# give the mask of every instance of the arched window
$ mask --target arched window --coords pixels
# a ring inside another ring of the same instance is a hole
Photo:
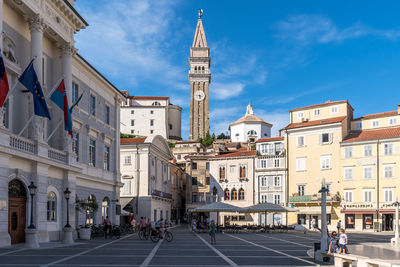
[[[218,192],[217,188],[214,186],[212,192],[213,195],[216,196]]]
[[[161,106],[160,102],[156,101],[152,103],[152,106]]]
[[[86,224],[94,224],[96,223],[94,207],[98,207],[96,203],[96,197],[93,195],[89,195],[87,202],[88,206],[86,210]]]
[[[229,189],[225,189],[224,194],[224,200],[230,200],[230,193]]]
[[[239,200],[244,200],[245,198],[245,192],[243,188],[240,188],[239,191]]]
[[[249,136],[252,135],[257,135],[256,131],[255,130],[252,130],[248,131],[247,135]]]
[[[110,215],[109,213],[109,209],[110,201],[108,197],[106,197],[103,199],[102,206],[102,219],[103,219]]]
[[[197,72],[197,66],[194,67],[195,72]]]
[[[57,198],[56,194],[52,191],[48,193],[47,200],[47,221],[56,221],[57,203]]]
[[[238,198],[237,191],[234,187],[234,189],[232,189],[231,196],[231,200],[237,200]]]

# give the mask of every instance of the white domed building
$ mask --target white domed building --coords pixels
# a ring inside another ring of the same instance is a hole
[[[232,142],[254,142],[261,138],[267,138],[271,137],[271,132],[272,124],[269,123],[254,115],[253,108],[251,104],[249,104],[246,111],[246,115],[242,117],[230,125],[229,128],[231,134],[231,138]]]

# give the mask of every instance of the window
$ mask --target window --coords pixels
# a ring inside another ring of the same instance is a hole
[[[364,166],[363,170],[364,172],[364,179],[372,179],[373,177],[372,170],[373,170],[372,166]]]
[[[131,130],[131,134],[134,134],[135,132],[135,130]]]
[[[306,214],[298,214],[297,217],[297,223],[300,225],[305,225],[306,223]]]
[[[384,178],[393,178],[393,165],[384,165]]]
[[[275,194],[274,197],[274,204],[275,204],[279,205],[280,203],[280,195],[279,194]]]
[[[79,96],[79,87],[77,83],[73,82],[72,83],[72,98],[71,100],[72,104],[76,102],[78,100]]]
[[[363,202],[372,202],[373,200],[372,190],[370,189],[366,189],[368,190],[363,190]]]
[[[150,120],[150,126],[154,126],[154,120]]]
[[[135,126],[135,120],[131,120],[131,126]]]
[[[354,168],[352,167],[345,167],[344,170],[344,180],[352,180],[353,178]]]
[[[268,149],[268,145],[266,144],[262,144],[261,147],[261,153],[264,153],[262,154],[267,153]]]
[[[208,162],[206,162],[206,170],[209,170],[210,168],[210,163]]]
[[[332,143],[332,133],[324,133],[320,135],[320,144],[328,144]]]
[[[391,143],[385,143],[384,146],[384,155],[392,155],[393,153],[393,144]]]
[[[304,117],[304,112],[300,111],[302,112],[298,112],[297,116],[298,114],[298,118],[300,118],[300,119]]]
[[[392,125],[396,125],[397,123],[397,118],[390,118],[389,120],[389,124]]]
[[[197,163],[196,162],[192,162],[192,169],[195,170],[197,169]]]
[[[206,185],[210,185],[210,177],[208,176],[206,176]]]
[[[338,106],[332,106],[331,109],[331,113],[333,114],[338,113],[338,109],[339,111]]]
[[[89,107],[90,115],[91,115],[95,116],[96,100],[95,96],[91,95],[90,96],[90,109]]]
[[[234,189],[232,189],[231,198],[231,200],[237,200],[238,198],[237,191],[234,187]]]
[[[89,144],[89,165],[94,166],[96,166],[95,161],[96,163],[96,141],[92,139],[90,139]]]
[[[125,156],[124,165],[131,165],[131,156]]]
[[[234,173],[235,171],[235,165],[231,165],[230,168],[230,173]]]
[[[47,198],[47,221],[56,221],[57,199],[56,194],[53,192],[49,192]]]
[[[192,193],[192,203],[197,203],[198,201],[198,197],[197,193]]]
[[[77,157],[77,161],[79,161],[79,133],[75,132],[73,132],[72,145],[72,152],[75,153],[76,157]]]
[[[260,164],[261,168],[266,168],[266,162],[268,162],[264,159],[262,160],[260,160]]]
[[[330,169],[330,160],[331,156],[329,155],[324,155],[320,157],[321,169],[324,170]]]
[[[225,189],[224,192],[224,200],[230,200],[230,193],[229,189]]]
[[[8,105],[9,101],[7,100],[6,100],[3,105],[3,113],[4,111],[3,119],[3,123],[4,127],[9,128],[9,112],[10,114],[9,107],[9,103]]]
[[[131,110],[131,114],[133,115],[134,114],[134,110]]]
[[[298,195],[300,196],[304,196],[305,194],[305,185],[298,185]]]
[[[152,106],[161,106],[160,102],[156,101],[152,103]]]
[[[226,177],[225,172],[225,167],[220,167],[219,170],[219,176],[220,180],[223,179],[227,178]]]
[[[108,146],[104,146],[104,169],[108,171],[110,170],[110,157],[109,159],[110,153],[110,147]]]
[[[154,132],[154,130],[150,130],[150,134],[153,134]]]
[[[275,168],[279,168],[280,166],[280,159],[274,159],[274,166]]]
[[[303,136],[298,136],[297,139],[297,147],[304,147],[305,145],[305,137]]]
[[[299,171],[305,171],[306,169],[306,158],[296,158],[296,170]]]
[[[379,127],[379,120],[373,120],[372,123],[372,127]]]
[[[154,111],[152,110],[150,110],[150,114],[154,114]]]
[[[109,125],[110,123],[110,108],[109,106],[105,106],[105,123]]]
[[[362,128],[362,122],[360,121],[358,122],[356,122],[355,126],[356,130],[361,130]]]
[[[320,109],[315,109],[314,112],[314,116],[317,116],[315,117],[320,116]]]
[[[384,190],[384,202],[393,202],[393,198],[394,192],[393,188],[387,188],[385,189]]]
[[[344,158],[352,158],[353,156],[353,147],[345,147],[344,150]]]
[[[192,185],[197,185],[198,184],[197,177],[192,177]]]
[[[240,178],[246,178],[247,177],[246,170],[246,166],[240,166]]]
[[[172,130],[173,129],[173,125],[171,124],[169,124],[169,130]]]
[[[372,145],[364,145],[364,155],[365,157],[372,156]]]
[[[281,186],[281,180],[279,176],[275,176],[274,179],[274,186]]]
[[[345,190],[344,193],[344,202],[349,203],[353,202],[353,191],[351,190]]]
[[[239,191],[239,200],[244,200],[245,198],[245,192],[243,188],[240,188]]]
[[[261,186],[265,187],[266,185],[267,187],[267,177],[260,177],[261,179]]]
[[[265,203],[268,202],[268,198],[266,194],[262,194],[261,197],[261,203]]]
[[[123,182],[124,183],[123,188],[123,194],[126,195],[130,195],[131,193],[131,179],[124,179]]]
[[[253,135],[257,135],[256,131],[252,130],[248,131],[247,134],[248,136]]]

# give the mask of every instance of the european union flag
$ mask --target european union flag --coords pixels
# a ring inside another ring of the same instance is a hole
[[[33,60],[32,60],[19,79],[19,82],[23,85],[32,93],[34,102],[34,114],[38,116],[45,117],[51,119],[49,112],[41,86],[38,80],[38,78],[33,66]]]

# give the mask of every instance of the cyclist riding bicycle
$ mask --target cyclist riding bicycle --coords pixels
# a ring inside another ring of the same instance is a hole
[[[155,225],[156,231],[160,234],[161,238],[163,237],[163,233],[162,229],[163,225],[163,218],[162,218],[156,222]]]

